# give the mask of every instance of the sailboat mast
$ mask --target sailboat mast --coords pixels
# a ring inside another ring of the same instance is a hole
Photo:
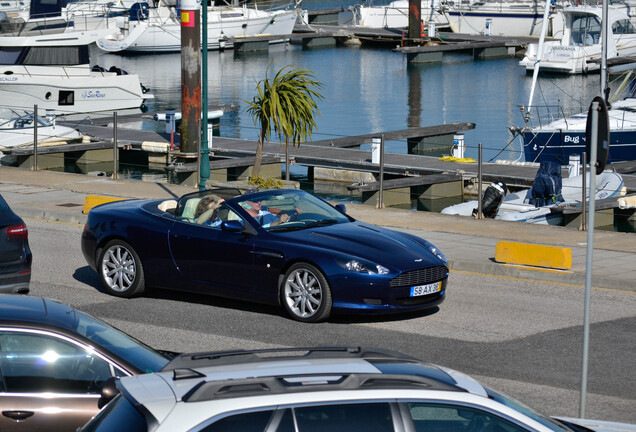
[[[530,94],[528,105],[527,105],[525,118],[527,123],[530,117],[530,113],[532,106],[533,98],[539,71],[541,58],[542,58],[544,45],[545,36],[547,31],[549,18],[551,0],[546,0],[545,8],[544,13],[541,31],[539,40],[537,52],[537,57],[534,68],[533,73],[533,77]]]

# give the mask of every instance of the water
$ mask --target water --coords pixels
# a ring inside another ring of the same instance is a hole
[[[321,92],[326,99],[319,102],[320,115],[317,119],[317,128],[313,135],[314,140],[403,129],[413,126],[428,126],[457,122],[471,122],[476,124],[475,130],[465,131],[466,156],[476,158],[478,144],[482,144],[484,161],[496,159],[523,160],[521,141],[513,139],[508,127],[524,125],[519,107],[527,104],[532,80],[518,64],[519,58],[506,57],[475,61],[470,55],[457,54],[445,55],[442,64],[407,64],[406,56],[386,48],[352,47],[329,47],[305,49],[298,45],[280,44],[270,47],[269,53],[244,53],[209,51],[209,105],[235,105],[238,109],[227,112],[221,120],[220,132],[222,136],[256,139],[258,132],[245,108],[247,103],[256,93],[256,82],[273,75],[282,67],[290,65],[311,70],[323,84]],[[115,65],[128,71],[139,74],[144,85],[156,96],[148,105],[149,110],[162,112],[169,108],[180,109],[180,54],[155,54],[131,56],[96,53],[92,61],[102,66]],[[565,110],[586,111],[593,97],[599,93],[599,74],[590,76],[541,77],[534,100],[535,105],[563,105]],[[356,1],[306,0],[302,4],[306,9],[348,8]],[[387,143],[387,151],[406,152],[406,142]],[[350,20],[350,14],[341,14],[341,21]]]

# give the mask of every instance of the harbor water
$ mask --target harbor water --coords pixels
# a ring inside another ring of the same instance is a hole
[[[269,52],[238,53],[231,50],[208,52],[209,107],[222,106],[228,108],[220,121],[220,136],[257,140],[258,130],[246,109],[247,104],[256,94],[257,82],[267,77],[272,77],[282,68],[289,65],[310,70],[322,84],[320,91],[325,98],[318,103],[320,114],[312,139],[317,140],[460,122],[475,122],[475,128],[465,132],[466,157],[477,158],[480,143],[484,161],[504,160],[524,161],[522,142],[511,133],[510,128],[523,126],[523,116],[520,107],[528,103],[533,78],[518,64],[520,58],[509,56],[478,60],[467,54],[445,54],[442,63],[408,64],[406,56],[387,47],[367,46],[335,46],[312,48],[287,43],[270,46]],[[180,110],[181,82],[181,54],[116,55],[99,52],[96,48],[91,62],[107,68],[114,65],[132,73],[139,74],[142,82],[155,96],[147,103],[148,112],[164,112],[168,109]],[[572,76],[540,76],[534,98],[534,105],[561,105],[565,112],[586,111],[594,97],[599,94],[600,78],[598,74]],[[356,1],[318,0],[304,0],[302,6],[307,9],[350,8]],[[407,153],[406,142],[386,142],[386,152]],[[356,200],[343,187],[326,197]],[[293,166],[291,173],[294,178],[304,183],[306,174],[302,167]],[[157,181],[164,177],[162,169],[145,175]],[[140,174],[134,167],[124,168],[124,174],[134,178]],[[340,13],[340,23],[350,24],[351,13]],[[144,128],[164,128],[163,124],[144,124]],[[313,190],[311,185],[303,185],[304,189]]]

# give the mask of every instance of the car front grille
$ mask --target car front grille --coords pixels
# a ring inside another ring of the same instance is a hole
[[[448,276],[448,268],[445,266],[438,266],[434,267],[430,267],[411,271],[402,273],[390,281],[390,287],[398,287],[420,285],[428,284],[442,280]]]

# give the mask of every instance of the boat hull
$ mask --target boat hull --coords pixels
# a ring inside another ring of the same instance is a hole
[[[225,38],[235,38],[264,35],[273,36],[281,36],[281,38],[274,41],[282,41],[290,38],[297,19],[297,11],[283,11],[272,14],[255,13],[259,11],[241,9],[243,15],[235,17],[228,17],[229,14],[215,14],[209,13],[208,30],[208,50],[220,49],[221,41]],[[117,32],[100,39],[96,43],[99,48],[108,52],[134,52],[138,53],[159,52],[181,52],[181,27],[179,22],[169,22],[159,23],[149,20],[138,23],[126,33]],[[225,46],[230,49],[233,45],[229,40]]]
[[[496,36],[540,36],[543,19],[543,8],[537,8],[526,5],[527,10],[499,9],[452,9],[446,12],[451,28],[458,33],[491,35]],[[557,13],[552,17],[550,34],[557,38],[563,31],[563,17]]]
[[[42,110],[54,110],[59,115],[82,113],[109,112],[134,109],[143,109],[145,100],[153,97],[152,95],[144,94],[137,75],[120,75],[108,72],[91,72],[87,64],[77,66],[30,66],[26,68],[22,66],[8,66],[0,68],[0,99],[4,105],[19,109],[32,110],[35,104]]]
[[[586,151],[586,137],[585,130],[532,130],[523,132],[525,160],[529,162],[553,161],[565,165],[569,164],[569,156],[578,155]],[[636,130],[610,131],[610,139],[608,163],[636,160]]]

